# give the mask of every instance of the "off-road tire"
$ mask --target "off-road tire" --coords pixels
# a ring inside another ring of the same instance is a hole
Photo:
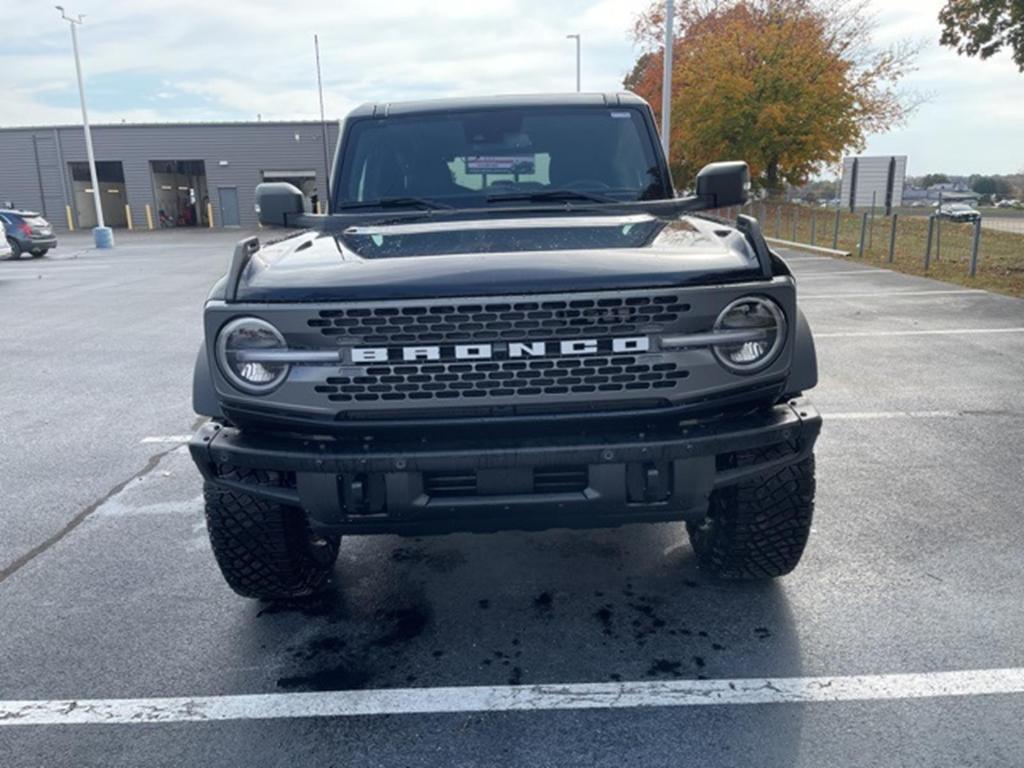
[[[714,492],[710,498],[707,518],[698,523],[687,523],[687,531],[701,569],[718,578],[730,580],[752,580],[773,578],[787,574],[795,568],[801,558],[811,530],[815,490],[815,467],[813,454],[801,461]],[[790,449],[775,447],[763,450],[740,453],[735,458],[734,466],[748,465],[782,457]]]
[[[241,596],[266,600],[297,598],[314,594],[326,586],[333,572],[340,541],[339,536],[317,536],[311,531],[305,514],[301,509],[270,502],[208,482],[204,486],[205,512],[208,532],[215,558],[228,585]],[[241,469],[232,469],[224,474],[225,479],[274,486],[272,473]]]

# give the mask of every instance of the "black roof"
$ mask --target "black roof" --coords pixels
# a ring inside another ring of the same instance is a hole
[[[349,117],[385,117],[393,115],[403,115],[471,111],[508,108],[556,106],[585,106],[602,107],[647,105],[642,98],[630,92],[612,93],[568,93],[505,95],[435,99],[399,102],[365,103],[352,111]]]

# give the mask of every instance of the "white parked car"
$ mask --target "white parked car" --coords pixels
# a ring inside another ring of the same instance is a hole
[[[11,258],[13,255],[13,250],[6,237],[6,231],[2,221],[0,221],[0,260],[5,260]]]

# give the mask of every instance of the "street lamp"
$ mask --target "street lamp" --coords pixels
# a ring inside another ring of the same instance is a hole
[[[580,67],[581,57],[581,37],[579,33],[566,35],[566,39],[575,39],[576,47],[576,92],[581,92],[581,71]]]
[[[662,93],[661,138],[666,161],[669,159],[670,137],[671,97],[674,39],[673,27],[674,15],[674,5],[673,0],[666,0],[665,21],[665,42]]]
[[[77,26],[83,23],[84,16],[80,14],[76,17],[72,17],[67,14],[63,6],[58,5],[54,7],[61,13],[62,19],[68,22],[70,27],[81,107],[88,164],[89,168],[97,220],[97,226],[93,229],[95,245],[99,248],[108,248],[113,247],[113,237],[112,230],[105,226],[103,215],[100,193],[85,97],[82,70],[80,60],[77,37]]]

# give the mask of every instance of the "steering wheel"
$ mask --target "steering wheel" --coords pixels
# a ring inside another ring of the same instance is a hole
[[[600,191],[613,189],[610,185],[602,181],[594,179],[577,179],[560,186],[564,189],[575,191]]]

